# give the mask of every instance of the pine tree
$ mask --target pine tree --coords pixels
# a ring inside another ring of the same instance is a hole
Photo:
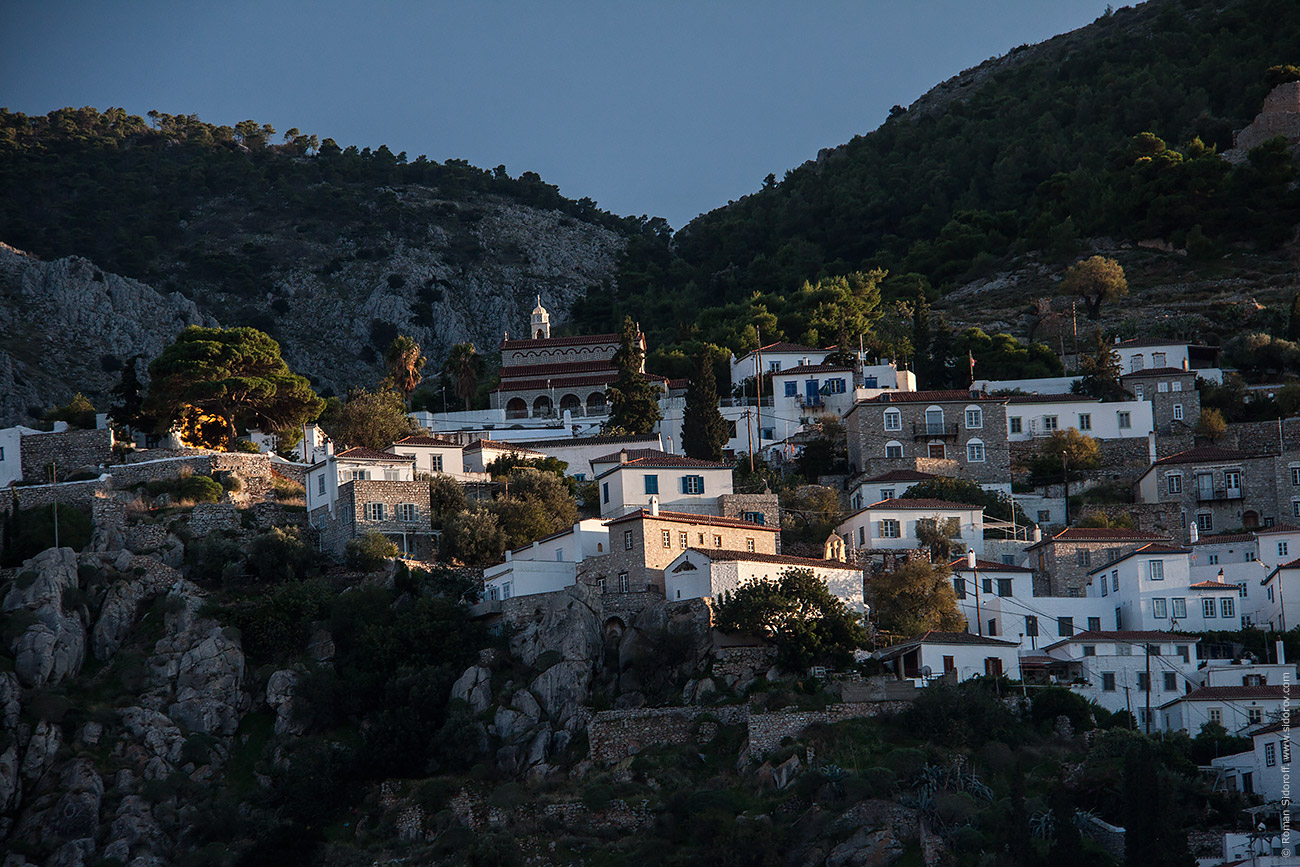
[[[607,398],[610,405],[610,419],[606,426],[607,431],[621,431],[628,434],[648,434],[662,417],[658,405],[659,388],[646,378],[642,370],[644,356],[639,329],[630,317],[625,317],[621,333],[620,346],[614,357],[615,364],[619,371],[618,379],[607,389]]]
[[[110,407],[109,414],[113,421],[133,429],[138,429],[151,427],[142,416],[144,400],[143,387],[138,374],[138,366],[143,360],[141,355],[136,355],[127,361],[123,368],[120,383],[109,392],[115,397],[114,404]]]
[[[930,318],[930,306],[923,286],[918,283],[917,293],[913,308],[913,343],[914,351],[917,357],[925,355],[929,348],[931,335]]]
[[[682,449],[688,457],[705,460],[720,461],[728,438],[728,426],[720,412],[716,378],[710,353],[704,351],[698,356],[695,375],[691,380],[687,393],[682,432]]]

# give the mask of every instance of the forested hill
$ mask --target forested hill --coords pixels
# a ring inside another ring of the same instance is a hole
[[[1232,132],[1252,121],[1270,88],[1269,67],[1300,62],[1300,5],[1290,0],[1155,0],[1104,16],[1085,28],[986,62],[938,86],[906,110],[897,106],[883,125],[776,179],[770,176],[761,190],[693,220],[672,238],[645,236],[632,244],[614,297],[600,296],[583,308],[582,319],[594,321],[609,310],[632,312],[651,327],[656,344],[711,342],[738,350],[754,340],[754,324],[773,338],[800,339],[802,281],[880,266],[889,270],[884,296],[913,298],[919,281],[936,299],[941,291],[993,272],[1019,254],[1039,250],[1066,262],[1079,251],[1081,239],[1099,236],[1133,240],[1160,238],[1208,258],[1243,243],[1266,250],[1289,238],[1299,215],[1290,158],[1283,149],[1270,149],[1234,169],[1216,154],[1232,146]],[[698,318],[696,310],[715,306],[723,308]]]
[[[388,150],[347,147],[292,129],[280,136],[271,126],[247,120],[233,127],[206,124],[194,116],[151,113],[147,120],[116,109],[82,108],[29,117],[0,109],[0,242],[52,263],[62,257],[85,257],[89,271],[135,279],[163,294],[179,293],[222,326],[255,325],[279,339],[291,364],[309,374],[320,388],[341,393],[353,385],[372,384],[381,374],[380,354],[397,333],[412,335],[437,367],[454,343],[470,340],[489,353],[505,329],[522,329],[538,294],[562,323],[569,305],[590,288],[612,282],[626,237],[644,230],[644,221],[614,217],[587,199],[569,200],[531,171],[512,178],[503,166],[489,172],[457,159],[441,163]],[[0,337],[0,381],[12,369],[19,390],[41,373],[47,325],[24,320],[35,271],[16,265],[0,278],[0,319],[16,329]],[[118,305],[103,328],[121,334],[78,352],[58,374],[73,386],[68,391],[45,379],[31,399],[64,400],[83,387],[93,395],[112,382],[137,311]],[[54,272],[79,274],[87,270],[74,262]],[[69,294],[70,286],[55,286],[41,291]]]

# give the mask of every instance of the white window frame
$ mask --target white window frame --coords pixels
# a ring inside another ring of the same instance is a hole
[[[1172,600],[1172,616],[1176,619],[1185,619],[1187,615],[1186,597],[1174,597]]]
[[[1165,577],[1163,567],[1163,561],[1158,559],[1148,560],[1148,579],[1154,581],[1163,581]]]
[[[1043,430],[1046,432],[1053,432],[1059,429],[1059,417],[1055,415],[1045,415],[1043,418]]]
[[[1021,416],[1013,416],[1008,418],[1009,433],[1015,434],[1019,434],[1023,432],[1023,424]]]
[[[978,439],[972,439],[967,442],[966,449],[967,461],[971,463],[986,462],[986,451],[983,441]]]
[[[1184,419],[1184,410],[1182,404],[1175,404],[1173,407],[1173,419],[1180,421]]]
[[[892,408],[884,411],[884,430],[889,431],[901,431],[902,427],[901,418],[901,411]]]
[[[983,417],[982,408],[977,406],[967,406],[964,413],[965,421],[965,425],[967,429],[983,429]]]
[[[1117,423],[1120,430],[1132,429],[1131,413],[1130,411],[1117,411]]]
[[[1206,598],[1202,600],[1203,612],[1204,619],[1213,619],[1217,617],[1217,607],[1214,598]]]
[[[901,522],[897,519],[890,519],[886,518],[879,521],[879,537],[893,539],[901,538]]]
[[[1183,480],[1182,473],[1170,473],[1166,475],[1167,487],[1169,494],[1182,494],[1182,482]]]
[[[1152,600],[1152,616],[1156,619],[1165,619],[1167,616],[1167,598],[1155,597]]]
[[[895,441],[890,441],[885,444],[885,455],[886,459],[900,459],[904,457],[904,448],[901,442]]]
[[[1078,429],[1081,431],[1089,431],[1092,429],[1091,420],[1091,413],[1080,413],[1078,416],[1079,422]]]

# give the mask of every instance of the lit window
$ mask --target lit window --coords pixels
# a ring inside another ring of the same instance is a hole
[[[672,544],[671,531],[667,530],[663,530],[661,535],[662,541],[663,548],[671,548]]]

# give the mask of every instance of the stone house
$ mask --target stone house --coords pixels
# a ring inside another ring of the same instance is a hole
[[[1117,528],[1085,528],[1069,527],[1026,548],[1026,552],[1030,559],[1027,565],[1035,571],[1034,582],[1035,596],[1050,596],[1086,597],[1091,572],[1096,567],[1110,563],[1146,544],[1173,542],[1167,535]]]
[[[820,559],[712,548],[689,548],[678,555],[664,569],[666,598],[671,601],[698,598],[715,598],[755,581],[774,580],[790,569],[807,569],[826,585],[832,595],[844,602],[849,609],[859,613],[865,613],[863,571],[841,560]]]
[[[1138,399],[1151,402],[1155,430],[1158,435],[1188,434],[1198,422],[1201,410],[1200,394],[1195,385],[1197,374],[1193,371],[1179,368],[1161,367],[1127,373],[1121,376],[1122,386]]]
[[[379,531],[396,544],[403,554],[423,559],[431,558],[434,552],[429,482],[414,479],[415,457],[388,453],[364,448],[352,448],[335,454],[331,443],[326,443],[326,457],[306,470],[305,482],[309,522],[320,533],[321,549],[335,556],[341,556],[348,541],[371,530]]]
[[[987,489],[1010,492],[1010,456],[1007,434],[1007,398],[962,390],[948,391],[887,391],[869,399],[856,402],[845,415],[850,471],[874,475],[904,469],[973,480]]]
[[[23,426],[17,426],[0,430],[0,488],[21,480],[31,483],[44,483],[64,480],[70,475],[79,471],[92,470],[113,463],[113,431],[107,427],[92,429],[70,429],[66,422],[55,422],[53,431],[43,431]]]
[[[1271,526],[1283,518],[1280,510],[1278,461],[1275,455],[1255,454],[1213,446],[1204,446],[1183,451],[1155,461],[1137,482],[1138,503],[1177,503],[1183,515],[1183,525],[1195,521],[1200,534],[1205,534],[1237,528],[1251,529]],[[1300,464],[1292,474],[1300,484]],[[1300,495],[1296,495],[1296,509],[1300,513]]]
[[[665,588],[665,568],[684,551],[691,548],[740,551],[768,555],[779,554],[779,528],[723,517],[660,510],[656,503],[649,508],[636,510],[607,522],[609,533],[609,556],[590,559],[580,578],[586,583],[599,583],[606,592],[641,592],[652,588],[661,595]]]

